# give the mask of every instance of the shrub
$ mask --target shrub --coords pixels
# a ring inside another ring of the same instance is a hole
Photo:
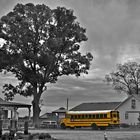
[[[121,123],[120,126],[120,127],[125,128],[129,128],[130,126],[130,125],[125,123]]]

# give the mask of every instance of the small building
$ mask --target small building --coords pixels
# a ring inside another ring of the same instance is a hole
[[[120,123],[123,124],[135,125],[140,124],[140,97],[136,95],[132,95],[128,97],[128,98],[121,102],[101,102],[87,103],[83,103],[69,110],[72,111],[89,111],[106,110],[118,110],[120,115]]]
[[[42,115],[41,114],[40,119],[48,119],[46,120],[52,119],[52,113],[46,113]]]
[[[59,125],[59,123],[60,119],[65,118],[65,115],[67,111],[68,110],[63,107],[58,108],[60,109],[55,110],[50,113],[46,113],[40,116],[40,123],[41,127],[52,127],[52,128],[60,126]]]
[[[40,116],[40,121],[45,121],[46,119],[46,121],[50,120],[51,122],[51,120],[56,121],[61,120],[59,119],[65,118],[65,115],[67,111],[64,107],[60,107],[59,109],[55,110],[50,113],[46,113]]]
[[[55,116],[51,113],[46,113],[44,114],[39,117],[40,123],[40,127],[43,128],[56,128],[57,127],[57,123],[56,119],[57,121],[56,117],[57,116]]]
[[[65,115],[67,111],[68,110],[63,107],[60,107],[59,109],[52,111],[52,114],[54,114],[58,117],[56,118],[59,119],[59,120],[66,117],[65,116]]]
[[[140,122],[139,118],[140,120],[140,97],[136,95],[132,95],[130,96],[125,100],[119,104],[120,105],[116,107],[116,110],[118,110],[120,115],[120,122],[125,124],[134,125],[138,125]]]
[[[55,114],[50,113],[46,113],[44,114],[39,117],[40,123],[41,125],[43,122],[52,121],[56,121],[56,117]]]
[[[31,111],[31,105],[27,104],[13,102],[5,101],[1,98],[0,99],[0,119],[3,120],[3,128],[5,128],[5,129],[9,127],[10,123],[10,120],[17,120],[18,122],[18,116],[19,118],[18,114],[19,116],[18,109],[21,108],[27,108],[29,112],[28,117],[28,119],[30,119]],[[10,117],[8,117],[9,115],[10,113]]]

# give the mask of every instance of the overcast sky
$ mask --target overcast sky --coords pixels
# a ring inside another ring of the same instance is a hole
[[[121,101],[127,98],[125,94],[116,93],[110,86],[105,84],[103,81],[105,74],[112,72],[115,67],[117,63],[123,63],[129,61],[135,61],[139,62],[140,58],[140,9],[140,0],[78,0],[0,0],[0,16],[4,15],[11,11],[17,3],[22,3],[24,4],[30,2],[36,4],[43,4],[47,5],[51,8],[55,8],[58,6],[63,6],[69,9],[73,9],[76,16],[81,26],[87,28],[87,33],[88,41],[84,43],[83,48],[81,49],[83,53],[90,52],[92,53],[94,58],[88,75],[83,75],[79,78],[71,77],[61,77],[56,84],[50,85],[47,92],[43,97],[43,102],[42,113],[55,110],[62,106],[66,108],[66,99],[69,98],[69,108],[84,102],[107,101]],[[1,75],[1,88],[2,90],[2,85],[6,82],[13,82],[13,78],[8,75]],[[15,101],[19,102],[23,102],[30,103],[31,98],[16,97]]]

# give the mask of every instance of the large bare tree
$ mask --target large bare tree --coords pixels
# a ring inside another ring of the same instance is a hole
[[[140,88],[140,64],[139,64],[135,62],[129,62],[122,64],[118,64],[117,67],[117,69],[113,72],[108,75],[105,76],[106,81],[110,83],[112,83],[113,88],[118,91],[120,92],[124,92],[128,95],[136,94],[136,95],[140,94],[139,90]]]

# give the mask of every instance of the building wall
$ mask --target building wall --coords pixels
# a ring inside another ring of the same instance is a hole
[[[123,123],[131,125],[137,125],[139,123],[138,119],[140,111],[140,102],[139,97],[133,97],[133,96],[125,102],[118,108],[120,115],[120,123]]]
[[[59,113],[58,115],[59,119],[65,118],[65,114],[67,113]]]

